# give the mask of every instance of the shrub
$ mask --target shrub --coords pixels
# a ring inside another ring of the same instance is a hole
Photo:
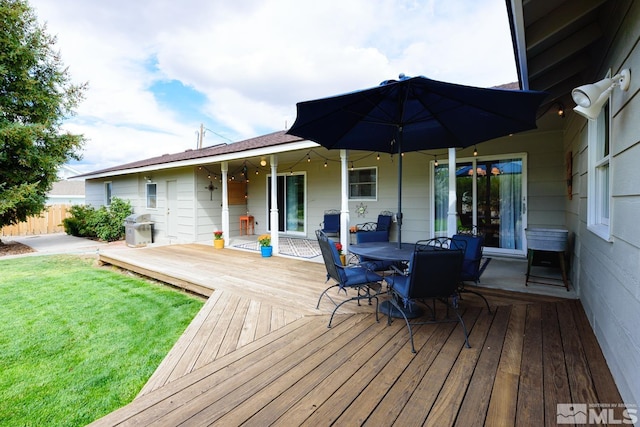
[[[74,236],[83,237],[96,237],[95,232],[92,233],[90,228],[88,226],[90,219],[95,214],[95,210],[92,206],[78,205],[73,205],[70,210],[71,217],[63,219],[63,225],[66,233]]]
[[[113,241],[123,239],[125,234],[124,219],[133,212],[133,210],[129,201],[113,197],[110,207],[103,206],[97,209],[90,206],[76,205],[70,209],[71,217],[65,219],[63,223],[66,233],[72,235],[82,237],[96,238],[106,241]]]

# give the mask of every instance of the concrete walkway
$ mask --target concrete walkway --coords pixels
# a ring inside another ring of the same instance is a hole
[[[57,233],[53,234],[22,236],[6,236],[2,238],[3,243],[16,242],[29,246],[37,252],[15,255],[8,255],[1,258],[4,259],[27,256],[47,255],[58,254],[97,254],[100,250],[107,249],[113,249],[126,246],[125,241],[119,241],[107,243],[79,237],[72,236],[65,233]]]

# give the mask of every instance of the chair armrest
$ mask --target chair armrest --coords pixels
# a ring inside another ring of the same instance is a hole
[[[376,231],[377,229],[377,223],[375,222],[365,222],[367,223],[357,224],[356,227],[357,231]]]
[[[395,272],[401,275],[406,276],[407,274],[402,270],[395,265],[392,264],[391,267]]]

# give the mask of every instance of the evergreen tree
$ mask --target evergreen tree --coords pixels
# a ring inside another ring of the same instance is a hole
[[[73,114],[73,110],[82,99],[87,84],[73,85],[68,70],[63,64],[59,52],[52,50],[57,40],[46,33],[46,26],[38,24],[36,16],[26,0],[0,0],[0,227],[23,221],[29,216],[39,214],[45,208],[46,194],[56,180],[59,166],[73,159],[80,160],[83,136],[61,132],[62,121]]]

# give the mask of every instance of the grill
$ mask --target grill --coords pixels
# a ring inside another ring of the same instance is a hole
[[[126,244],[129,246],[136,247],[145,246],[148,244],[153,243],[153,223],[150,219],[150,214],[133,214],[126,217],[124,224],[125,228]]]

